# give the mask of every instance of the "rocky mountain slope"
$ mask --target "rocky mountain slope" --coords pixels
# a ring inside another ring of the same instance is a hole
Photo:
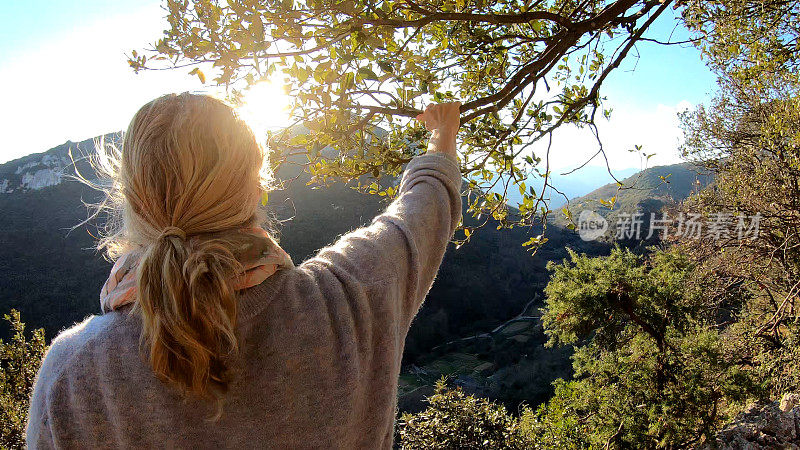
[[[562,174],[563,170],[552,170],[547,183],[559,191],[548,189],[545,198],[551,199],[550,207],[555,207],[565,203],[565,198],[574,199],[588,194],[601,186],[614,182],[606,167],[594,166],[586,166],[573,172]],[[617,179],[623,179],[638,173],[639,169],[631,168],[612,171]],[[510,205],[518,205],[522,197],[516,189],[510,189],[507,194]],[[530,177],[525,181],[526,185],[531,186],[539,193],[543,182],[541,177]]]
[[[754,404],[737,416],[734,421],[717,434],[714,443],[706,445],[705,449],[734,450],[779,449],[800,449],[800,394],[789,393],[784,395],[780,402],[776,401],[768,404]]]
[[[82,172],[89,171],[90,167],[86,161],[80,156],[89,154],[93,151],[95,144],[95,138],[79,142],[68,141],[45,152],[32,154],[0,165],[0,194],[18,194],[41,190],[45,188],[58,185],[68,180],[70,175],[74,175],[76,166]],[[111,133],[104,136],[109,142],[118,142],[120,133]]]

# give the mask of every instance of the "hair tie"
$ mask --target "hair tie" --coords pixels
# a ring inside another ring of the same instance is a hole
[[[181,228],[174,226],[168,226],[163,229],[158,239],[164,239],[175,236],[181,240],[186,240],[186,234]]]

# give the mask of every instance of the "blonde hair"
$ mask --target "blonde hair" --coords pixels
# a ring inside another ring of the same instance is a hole
[[[264,167],[264,151],[251,130],[226,103],[211,96],[184,93],[164,95],[144,105],[134,116],[124,136],[121,151],[101,152],[98,169],[111,177],[112,184],[105,189],[107,196],[99,208],[112,212],[99,246],[112,258],[130,250],[141,252],[138,269],[138,296],[134,309],[142,316],[141,346],[149,351],[149,361],[156,376],[186,393],[216,400],[220,415],[222,397],[233,377],[230,360],[238,351],[238,341],[235,333],[237,308],[236,292],[231,283],[242,268],[231,251],[232,243],[219,239],[186,239],[191,236],[214,232],[259,222],[258,206],[262,190],[268,188]]]

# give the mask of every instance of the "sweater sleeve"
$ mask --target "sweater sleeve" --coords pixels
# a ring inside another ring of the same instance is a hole
[[[400,305],[395,305],[399,310],[401,326],[408,327],[431,287],[443,258],[447,246],[462,215],[460,190],[461,186],[461,176],[456,157],[441,154],[431,153],[416,157],[408,164],[402,177],[397,197],[383,213],[374,218],[370,225],[342,236],[335,244],[320,251],[316,257],[304,263],[301,267],[322,263],[335,272],[338,279],[344,277],[352,279],[376,292],[400,291]]]

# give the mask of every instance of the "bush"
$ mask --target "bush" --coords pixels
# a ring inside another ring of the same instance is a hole
[[[44,333],[43,329],[34,330],[28,341],[24,333],[25,326],[20,320],[19,311],[13,310],[3,318],[11,324],[13,335],[7,344],[0,339],[0,448],[25,448],[25,428],[27,420],[30,397],[33,389],[35,378],[42,361],[46,349]]]
[[[507,412],[505,407],[485,399],[465,394],[460,388],[448,389],[444,377],[435,384],[435,393],[427,399],[429,406],[426,410],[416,414],[403,414],[400,419],[399,428],[401,449],[525,449],[533,447],[521,430],[519,420]]]
[[[553,275],[546,289],[547,298],[543,314],[543,323],[551,344],[572,345],[575,350],[572,358],[576,376],[573,381],[556,383],[556,395],[534,415],[525,415],[523,422],[537,441],[555,448],[686,448],[708,440],[732,416],[739,403],[759,394],[756,383],[741,367],[740,357],[726,352],[725,338],[716,319],[719,315],[717,306],[706,298],[702,286],[689,283],[696,265],[679,251],[656,251],[643,258],[617,246],[608,257],[593,258],[571,252],[571,261],[550,265]]]

